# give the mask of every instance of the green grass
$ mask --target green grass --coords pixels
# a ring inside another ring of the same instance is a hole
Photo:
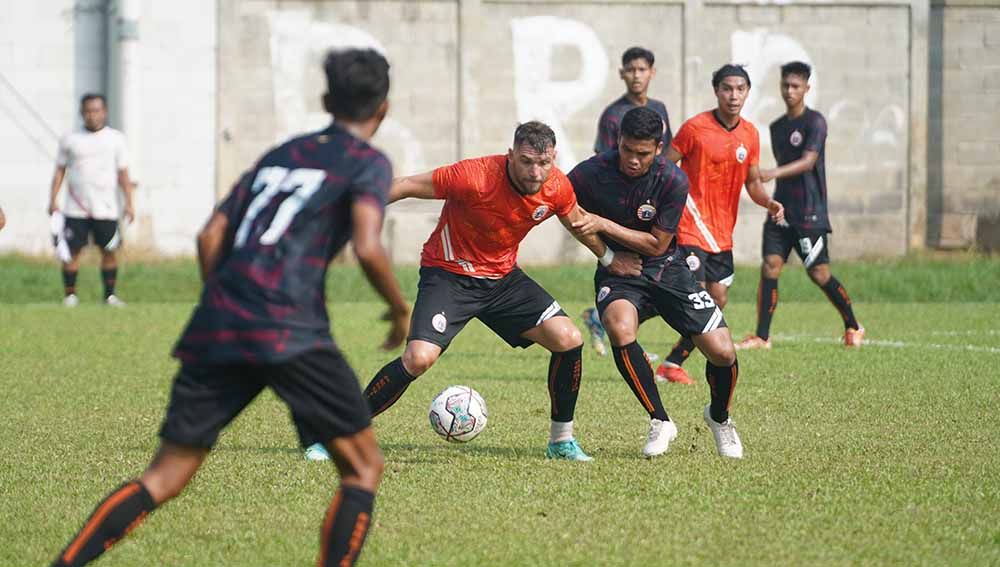
[[[747,451],[743,462],[721,460],[699,415],[708,398],[707,386],[662,386],[660,392],[681,433],[668,454],[651,462],[639,457],[647,420],[610,360],[586,351],[576,433],[595,463],[551,463],[542,458],[548,423],[544,350],[511,350],[476,322],[468,327],[438,364],[375,424],[388,463],[372,530],[361,559],[365,565],[731,565],[820,564],[995,565],[1000,563],[1000,452],[996,449],[995,414],[1000,402],[1000,306],[997,302],[996,260],[968,263],[907,260],[893,266],[845,265],[836,271],[856,298],[856,309],[873,343],[856,352],[837,347],[839,317],[794,269],[782,281],[782,300],[774,320],[775,350],[740,354],[741,372],[733,413]],[[42,278],[59,280],[52,266],[0,259],[4,302],[0,307],[0,355],[4,396],[0,400],[0,565],[44,565],[54,557],[106,492],[141,471],[151,456],[176,365],[167,355],[198,291],[191,265],[180,262],[128,268],[121,294],[133,303],[121,312],[86,303],[72,312],[52,304],[52,290],[32,295]],[[310,565],[317,553],[319,525],[337,480],[332,465],[304,462],[283,404],[267,393],[233,424],[186,493],[163,508],[97,564],[105,566]],[[335,335],[363,381],[393,356],[375,349],[387,327],[376,319],[380,310],[348,268],[337,268],[336,276],[351,283],[354,302],[332,305]],[[426,406],[439,390],[455,382],[471,385],[484,395],[492,418],[483,435],[467,445],[446,444],[427,425]],[[576,316],[586,305],[586,270],[531,270]],[[752,272],[742,270],[726,316],[738,336],[753,326]],[[643,346],[662,354],[675,335],[655,320],[641,329]],[[931,289],[903,290],[892,270]],[[699,375],[704,361],[696,354],[686,367]],[[137,284],[140,279],[163,287],[153,294]],[[784,300],[797,293],[813,302]],[[975,281],[993,273],[989,286]],[[185,282],[179,292],[165,282]],[[402,271],[412,287],[414,271]],[[164,295],[174,302],[152,303]]]

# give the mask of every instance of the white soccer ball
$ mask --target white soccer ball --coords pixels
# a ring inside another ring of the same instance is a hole
[[[453,442],[468,442],[480,434],[486,426],[488,414],[484,400],[476,391],[469,387],[456,385],[448,387],[436,396],[430,405],[429,414],[430,423],[434,431],[448,441]]]

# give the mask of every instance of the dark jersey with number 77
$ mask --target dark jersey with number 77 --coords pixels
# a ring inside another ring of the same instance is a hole
[[[186,363],[212,364],[234,362],[271,363],[289,359],[308,350],[334,346],[326,306],[325,282],[328,263],[346,245],[352,233],[351,205],[357,200],[366,200],[384,209],[392,179],[391,163],[382,153],[335,124],[322,131],[295,138],[268,152],[251,171],[245,174],[217,209],[229,219],[226,247],[214,272],[208,276],[197,308],[174,350],[174,356]]]

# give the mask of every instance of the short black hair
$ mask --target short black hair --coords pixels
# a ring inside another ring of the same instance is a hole
[[[83,95],[80,100],[80,108],[82,109],[88,101],[93,100],[99,100],[102,102],[102,106],[107,107],[106,99],[104,95],[99,93],[94,93],[88,92]]]
[[[802,76],[807,82],[811,75],[811,66],[806,63],[799,61],[792,61],[781,66],[781,77],[783,78],[791,74]]]
[[[366,120],[372,117],[387,97],[390,85],[389,71],[390,65],[382,55],[373,49],[359,49],[331,50],[326,56],[324,63],[329,98],[328,109],[337,117],[355,121]]]
[[[734,64],[725,64],[713,73],[712,78],[712,88],[717,90],[723,79],[730,76],[735,76],[742,77],[746,80],[748,88],[751,86],[751,83],[749,75],[746,70],[744,65]]]
[[[540,153],[544,153],[549,147],[554,148],[556,145],[556,137],[554,131],[547,125],[539,121],[531,121],[520,124],[514,132],[513,147],[515,149],[526,143],[533,149]]]
[[[630,110],[623,116],[620,127],[621,136],[637,140],[653,140],[659,143],[663,136],[664,122],[662,118],[658,113],[647,107],[637,107]]]
[[[653,52],[645,48],[636,46],[627,49],[622,56],[622,67],[626,66],[633,60],[641,58],[646,60],[650,67],[654,66],[655,58]]]

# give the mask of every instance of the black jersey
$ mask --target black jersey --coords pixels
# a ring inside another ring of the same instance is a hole
[[[382,153],[335,124],[328,129],[293,139],[267,153],[250,172],[244,175],[218,209],[229,221],[225,250],[214,272],[208,276],[198,305],[173,354],[184,362],[217,363],[238,361],[270,363],[289,359],[308,350],[333,346],[325,298],[325,282],[328,263],[344,247],[352,233],[351,203],[363,198],[384,209],[392,177],[390,162]]]
[[[779,167],[800,159],[805,151],[814,151],[818,153],[818,158],[812,170],[797,176],[778,179],[774,198],[784,206],[786,221],[797,229],[815,231],[831,231],[828,215],[827,192],[825,173],[825,142],[827,134],[827,125],[823,115],[809,108],[797,118],[789,118],[786,114],[770,125],[772,150]]]
[[[594,148],[595,153],[600,153],[617,148],[620,131],[620,122],[628,111],[638,107],[624,95],[604,109],[599,120],[597,135]],[[663,137],[664,151],[669,147],[672,137],[672,133],[669,118],[665,104],[657,99],[648,98],[646,106],[659,114],[664,122],[664,133]]]
[[[606,218],[628,229],[649,232],[654,226],[666,232],[675,233],[688,196],[688,180],[683,171],[675,164],[661,157],[657,157],[647,173],[637,178],[628,177],[619,170],[619,153],[617,149],[608,152],[597,154],[576,166],[568,176],[575,190],[579,204],[586,210]],[[675,238],[662,256],[643,257],[643,272],[658,279],[666,265],[672,262],[680,262],[675,258],[676,244]],[[602,235],[608,246],[614,251],[631,250],[622,244]]]

